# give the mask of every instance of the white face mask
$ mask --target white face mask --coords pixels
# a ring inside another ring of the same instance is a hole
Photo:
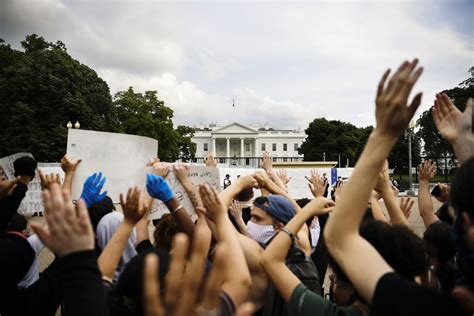
[[[274,225],[262,225],[256,224],[251,221],[247,221],[247,230],[250,238],[251,238],[261,244],[264,244],[274,236],[275,232],[273,226]]]

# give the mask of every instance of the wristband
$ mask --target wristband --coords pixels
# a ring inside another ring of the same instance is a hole
[[[291,238],[292,242],[296,242],[294,241],[299,240],[298,236],[296,235],[287,228],[285,227],[283,227],[282,230],[284,232]]]
[[[176,215],[175,214],[179,209],[183,208],[183,207],[180,203],[171,213],[172,215]]]

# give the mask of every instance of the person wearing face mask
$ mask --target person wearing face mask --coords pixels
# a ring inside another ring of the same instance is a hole
[[[295,208],[287,198],[279,195],[272,194],[265,197],[259,197],[254,200],[254,204],[251,210],[251,217],[247,225],[247,229],[249,237],[258,242],[264,248],[269,244],[277,233],[283,230],[285,225],[292,219],[295,214]],[[318,271],[311,259],[307,256],[306,252],[299,247],[298,240],[298,236],[294,235],[292,246],[289,250],[285,260],[286,265],[309,289],[317,294],[321,295],[321,284]],[[288,311],[285,300],[281,297],[274,285],[270,282],[268,286],[262,310],[260,311],[261,315],[287,315]],[[308,238],[304,235],[307,240]]]

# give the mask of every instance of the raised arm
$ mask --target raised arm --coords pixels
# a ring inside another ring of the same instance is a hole
[[[325,228],[325,239],[329,250],[336,261],[349,277],[359,293],[367,302],[371,303],[378,280],[385,274],[393,270],[373,247],[363,238],[359,234],[359,227],[367,205],[371,192],[375,185],[379,174],[382,169],[385,161],[398,138],[407,127],[421,101],[421,93],[417,94],[409,106],[407,106],[408,98],[413,86],[422,72],[422,67],[415,70],[418,60],[412,62],[405,61],[399,68],[385,87],[385,82],[389,75],[389,69],[385,73],[379,83],[376,100],[376,127],[372,132],[349,181],[344,187],[344,191],[328,221]]]
[[[254,188],[258,186],[257,182],[253,175],[240,176],[234,183],[233,183],[219,194],[219,196],[223,203],[227,208],[231,206],[232,201],[238,193],[239,194],[242,190],[249,188]]]
[[[430,160],[426,160],[424,163],[420,164],[419,169],[419,186],[418,195],[419,213],[423,221],[425,228],[438,221],[439,219],[435,214],[433,210],[433,205],[430,194],[429,189],[429,185],[430,181],[436,173],[436,167],[435,163]]]
[[[83,200],[79,201],[76,209],[72,203],[70,194],[68,190],[62,192],[60,186],[54,182],[50,189],[43,190],[43,199],[45,207],[45,216],[48,228],[44,227],[38,222],[31,223],[32,228],[44,244],[61,258],[62,272],[61,279],[64,301],[64,307],[63,315],[69,316],[74,315],[108,315],[108,309],[105,295],[94,251],[94,235],[86,206]]]
[[[225,268],[223,276],[224,282],[221,289],[230,297],[237,307],[247,300],[251,284],[251,279],[249,270],[243,252],[236,234],[231,233],[234,228],[227,214],[227,209],[220,199],[218,193],[212,188],[207,185],[200,185],[200,193],[205,209],[206,215],[211,221],[215,223],[219,242],[225,245],[227,249],[232,249],[227,254],[227,259],[225,263]]]
[[[274,172],[273,167],[273,163],[272,159],[270,155],[267,151],[265,151],[262,156],[261,165],[272,181],[282,190],[286,192],[287,191],[287,187],[286,186],[278,175]]]
[[[390,183],[388,172],[388,161],[385,160],[383,167],[380,173],[379,173],[377,182],[375,187],[376,191],[380,193],[382,197],[387,208],[388,213],[390,218],[390,222],[395,225],[401,225],[409,227],[408,222],[401,209],[393,193],[391,182]]]
[[[98,259],[98,265],[104,279],[111,281],[122,256],[125,247],[134,227],[137,223],[145,214],[148,208],[148,205],[141,205],[140,200],[141,192],[137,187],[129,189],[125,201],[122,194],[120,194],[120,201],[124,216],[124,220],[120,224],[110,240],[101,253]]]
[[[72,191],[72,184],[75,173],[78,166],[82,160],[81,159],[75,160],[71,160],[66,153],[61,160],[61,167],[65,174],[65,176],[63,184],[63,189],[68,189],[66,190]]]
[[[294,234],[301,229],[309,218],[326,214],[332,210],[335,204],[333,201],[321,197],[313,200],[306,205],[303,209],[290,220],[282,231],[280,231],[268,246],[261,257],[260,263],[285,301],[289,302],[291,295],[297,286],[301,282],[289,269],[286,265],[285,261],[289,247],[295,240]]]
[[[472,98],[469,98],[466,104],[465,112],[461,112],[458,108],[454,106],[447,95],[443,93],[444,94],[437,94],[434,106],[432,109],[432,116],[439,133],[449,142],[450,142],[459,161],[462,164],[470,158],[474,156],[474,136],[472,128],[473,121],[472,116]]]
[[[176,220],[180,228],[184,232],[191,238],[193,237],[194,233],[195,226],[192,220],[187,211],[181,204],[175,196],[168,183],[164,179],[163,177],[152,174],[148,174],[146,187],[148,194],[152,197],[162,201],[167,207],[170,212]]]

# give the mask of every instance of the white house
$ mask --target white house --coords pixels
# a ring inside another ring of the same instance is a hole
[[[235,122],[225,126],[219,126],[215,124],[198,127],[192,140],[196,145],[196,156],[198,161],[207,155],[211,150],[218,159],[220,164],[231,166],[241,167],[245,166],[254,168],[259,166],[258,162],[264,151],[268,151],[272,156],[275,161],[291,162],[302,161],[304,157],[297,152],[306,136],[303,130],[280,130],[267,127],[249,126]]]

